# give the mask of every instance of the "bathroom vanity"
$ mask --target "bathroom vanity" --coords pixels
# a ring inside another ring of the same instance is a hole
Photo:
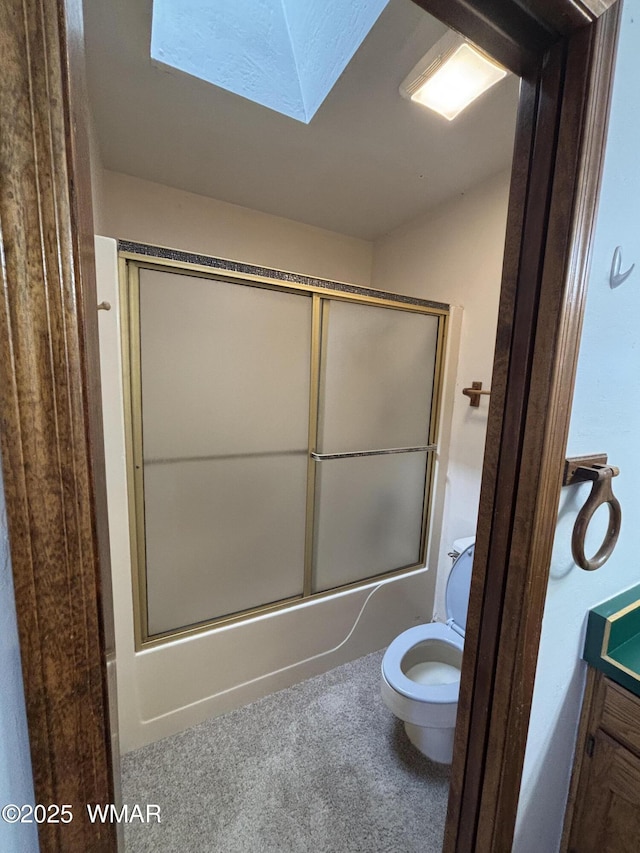
[[[573,774],[566,814],[562,850],[567,853],[636,853],[640,848],[640,587],[635,587],[590,611],[583,657],[590,665],[577,744]]]
[[[635,853],[640,849],[640,698],[594,669],[590,669],[584,703],[566,819],[562,850],[571,853]]]

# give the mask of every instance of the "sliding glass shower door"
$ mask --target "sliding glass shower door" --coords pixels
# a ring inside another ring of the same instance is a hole
[[[424,562],[427,508],[435,438],[439,371],[446,306],[435,308],[358,295],[324,292],[318,287],[245,280],[130,259],[124,279],[125,332],[131,424],[130,455],[138,646],[223,621],[239,618],[418,565]]]
[[[317,462],[313,575],[313,592],[323,591],[420,563],[428,455],[435,447],[429,445],[438,335],[438,317],[327,299],[323,307],[320,396],[318,411],[317,451],[311,454]]]
[[[301,595],[305,537],[311,299],[282,292],[232,284],[213,286],[211,280],[162,271],[140,270],[139,307],[142,446],[148,633],[152,635]]]

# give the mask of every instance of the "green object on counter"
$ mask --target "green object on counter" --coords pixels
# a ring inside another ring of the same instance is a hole
[[[640,697],[640,584],[593,608],[589,612],[583,657],[590,665],[604,672],[607,676]]]

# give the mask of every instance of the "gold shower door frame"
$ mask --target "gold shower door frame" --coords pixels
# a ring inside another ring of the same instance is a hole
[[[427,452],[422,519],[418,562],[323,591],[312,592],[314,529],[316,514],[316,462],[310,455],[315,452],[318,432],[321,369],[322,363],[324,306],[331,301],[337,300],[435,316],[438,320],[431,412],[428,434],[428,446],[436,445],[439,427],[444,363],[449,317],[448,306],[426,305],[425,300],[401,301],[391,294],[377,295],[365,288],[335,289],[326,280],[291,281],[163,257],[154,257],[130,251],[119,251],[119,273],[127,482],[129,505],[129,529],[131,550],[135,645],[138,650],[281,609],[299,602],[324,598],[341,591],[356,589],[380,580],[398,576],[425,566],[433,489],[435,449]],[[145,532],[140,323],[140,269],[162,271],[211,279],[215,281],[310,296],[312,300],[308,448],[303,593],[299,595],[150,636],[148,629]]]

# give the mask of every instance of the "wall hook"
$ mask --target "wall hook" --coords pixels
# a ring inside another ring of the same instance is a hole
[[[571,545],[574,562],[583,570],[592,571],[601,567],[609,558],[613,552],[620,533],[622,514],[620,504],[612,490],[612,479],[619,474],[619,468],[607,464],[607,456],[603,454],[592,456],[571,458],[566,460],[563,485],[570,485],[591,481],[593,485],[590,494],[577,516],[572,535]],[[585,538],[588,527],[597,509],[607,503],[609,511],[609,522],[603,542],[594,556],[589,559],[585,554]]]
[[[609,281],[611,289],[617,288],[619,286],[629,277],[635,268],[635,264],[632,264],[630,268],[625,272],[621,274],[622,255],[620,246],[617,246],[614,252],[611,268]]]

